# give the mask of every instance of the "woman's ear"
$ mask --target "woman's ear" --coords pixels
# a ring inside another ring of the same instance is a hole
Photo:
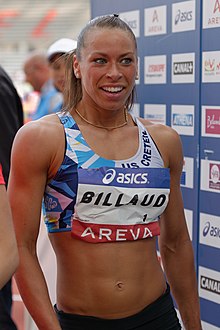
[[[78,61],[77,60],[76,55],[74,55],[73,62],[73,70],[75,75],[77,79],[81,78],[80,70],[80,66]]]
[[[138,63],[137,61],[136,72],[135,80],[138,80],[139,78],[139,61]]]

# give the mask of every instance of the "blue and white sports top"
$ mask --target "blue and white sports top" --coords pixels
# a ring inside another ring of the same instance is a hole
[[[138,118],[134,118],[139,130],[139,147],[137,153],[131,158],[124,160],[110,160],[100,157],[92,150],[84,139],[79,128],[70,113],[57,113],[64,127],[66,142],[66,149],[63,161],[56,175],[46,187],[44,195],[45,211],[45,221],[49,233],[71,231],[72,237],[93,243],[134,240],[142,239],[159,235],[159,227],[158,218],[167,206],[170,187],[170,178],[169,169],[165,168],[160,154],[154,142],[146,129]]]

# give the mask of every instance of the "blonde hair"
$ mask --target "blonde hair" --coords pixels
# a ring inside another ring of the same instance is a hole
[[[106,28],[115,29],[120,29],[127,32],[131,37],[134,42],[135,48],[137,51],[137,45],[135,36],[132,30],[126,22],[121,19],[115,14],[111,15],[100,16],[93,19],[89,21],[79,34],[77,42],[77,48],[72,52],[66,54],[66,83],[64,91],[64,96],[63,111],[69,111],[77,106],[77,105],[82,98],[82,91],[81,80],[76,78],[73,69],[73,60],[75,54],[77,58],[80,62],[81,56],[81,51],[85,46],[85,40],[88,33],[92,31],[92,29],[102,29]],[[128,110],[132,107],[134,101],[135,91],[135,85],[132,91],[127,100],[125,105]]]

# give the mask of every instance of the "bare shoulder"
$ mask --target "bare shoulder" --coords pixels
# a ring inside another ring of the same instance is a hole
[[[56,115],[52,114],[54,115],[49,115],[35,121],[32,121],[25,124],[20,128],[16,135],[15,142],[15,144],[22,142],[23,145],[27,147],[30,145],[37,147],[40,143],[42,149],[43,145],[42,144],[46,145],[45,144],[56,139],[60,132],[61,135],[62,133],[62,126],[59,120]]]
[[[174,140],[172,139],[176,139],[179,140],[179,136],[177,132],[172,128],[169,126],[161,124],[156,124],[148,120],[141,118],[138,119],[141,121],[152,136],[153,137],[160,137],[162,136],[164,138]]]
[[[168,167],[168,165],[174,158],[179,160],[180,161],[182,157],[182,143],[179,135],[174,129],[169,126],[161,124],[156,124],[144,119],[140,118],[140,120],[144,125],[156,144],[162,155],[165,163]]]
[[[59,153],[62,154],[64,146],[64,137],[63,126],[60,122],[58,117],[54,114],[43,117],[38,120],[29,122],[22,126],[17,133],[13,143],[12,154],[12,158],[14,162],[18,162],[24,164],[27,160],[27,162],[35,164],[37,166],[41,165],[49,168],[52,160],[57,157]]]
[[[43,132],[46,134],[47,129],[51,130],[55,129],[61,124],[56,114],[50,114],[52,115],[48,115],[37,120],[35,120],[28,122],[22,126],[19,130],[20,133],[18,134],[30,134],[31,136],[31,133]]]

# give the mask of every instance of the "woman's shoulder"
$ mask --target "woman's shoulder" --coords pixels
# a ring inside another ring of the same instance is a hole
[[[144,126],[147,130],[152,136],[152,137],[156,136],[160,137],[164,139],[179,139],[179,134],[171,127],[167,125],[152,122],[146,119],[140,118],[138,118],[139,120]]]
[[[30,121],[24,124],[18,131],[17,135],[19,136],[23,136],[36,137],[36,134],[39,138],[42,134],[45,135],[52,134],[59,126],[62,127],[62,126],[58,117],[56,114],[50,114],[52,115],[48,115],[36,120]]]
[[[34,121],[27,122],[20,128],[16,134],[13,144],[16,148],[20,148],[28,150],[31,148],[37,150],[42,150],[47,147],[49,147],[56,143],[62,136],[63,131],[62,126],[59,119],[54,113],[50,115],[46,116]]]
[[[150,135],[156,144],[162,155],[165,163],[167,167],[172,161],[172,159],[176,157],[180,160],[182,159],[182,144],[181,139],[179,135],[172,127],[165,125],[151,122],[145,119],[140,118],[141,123],[143,124]]]

